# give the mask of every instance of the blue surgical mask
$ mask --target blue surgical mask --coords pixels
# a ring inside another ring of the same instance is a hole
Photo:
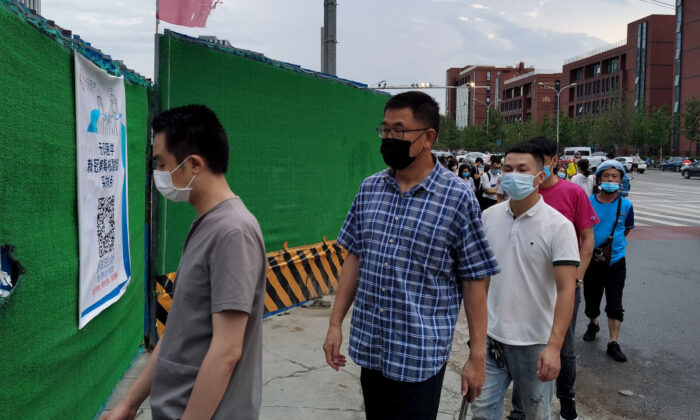
[[[619,190],[620,186],[618,183],[607,182],[603,182],[600,186],[600,188],[604,191],[609,193],[613,193]]]
[[[469,173],[463,173],[462,176],[464,178],[469,178]]]
[[[549,166],[545,166],[543,169],[543,170],[545,174],[545,182],[551,175],[551,171]]]
[[[558,176],[562,179],[566,179],[567,175],[565,172],[558,172]]]
[[[531,194],[535,189],[533,182],[535,176],[530,174],[511,172],[503,174],[502,185],[503,190],[513,199],[517,201],[525,198]]]
[[[502,171],[499,169],[492,169],[492,171],[491,169],[492,173],[496,175],[500,173]]]

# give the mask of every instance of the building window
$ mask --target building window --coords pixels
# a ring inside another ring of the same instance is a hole
[[[646,68],[647,25],[646,20],[637,25],[638,32],[637,37],[637,46],[636,69],[635,98],[634,102],[635,106],[641,105],[645,92]]]
[[[571,73],[571,80],[574,81],[580,80],[582,77],[583,69],[581,68],[580,68],[573,70]]]
[[[487,79],[487,81],[490,81],[491,79],[491,73],[489,72],[486,73]]]

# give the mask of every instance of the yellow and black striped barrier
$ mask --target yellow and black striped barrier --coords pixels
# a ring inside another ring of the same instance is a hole
[[[348,252],[334,241],[326,241],[325,236],[323,242],[310,246],[288,248],[286,242],[281,251],[267,253],[268,267],[265,300],[265,316],[269,316],[319,297],[330,294],[337,289],[342,265]],[[172,302],[174,287],[175,273],[170,273],[156,278],[156,324],[158,336],[162,336]]]

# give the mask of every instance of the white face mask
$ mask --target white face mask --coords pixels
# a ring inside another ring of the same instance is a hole
[[[181,167],[190,157],[189,156],[172,171],[171,172],[155,170],[153,172],[154,181],[157,189],[165,198],[175,202],[185,202],[189,200],[189,196],[191,189],[190,187],[196,175],[195,173],[185,188],[178,188],[174,186],[172,179],[171,174]]]

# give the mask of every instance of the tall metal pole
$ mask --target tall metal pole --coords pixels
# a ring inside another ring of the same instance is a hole
[[[324,0],[324,25],[322,29],[322,72],[329,74],[336,75],[336,46],[337,42],[336,35],[336,8],[337,4],[336,0]]]
[[[487,130],[486,132],[487,136],[487,140],[489,137],[489,112],[490,108],[488,104],[487,107],[487,118],[486,125]]]
[[[557,152],[557,158],[559,155],[559,126],[560,102],[560,98],[561,88],[557,93],[557,115],[556,132]]]
[[[559,153],[559,130],[560,98],[560,93],[564,90],[571,87],[576,86],[576,82],[571,83],[567,86],[561,87],[557,90],[556,88],[541,82],[537,84],[547,89],[553,90],[557,96],[557,108],[556,106],[557,114],[556,132],[557,152],[557,156]]]

